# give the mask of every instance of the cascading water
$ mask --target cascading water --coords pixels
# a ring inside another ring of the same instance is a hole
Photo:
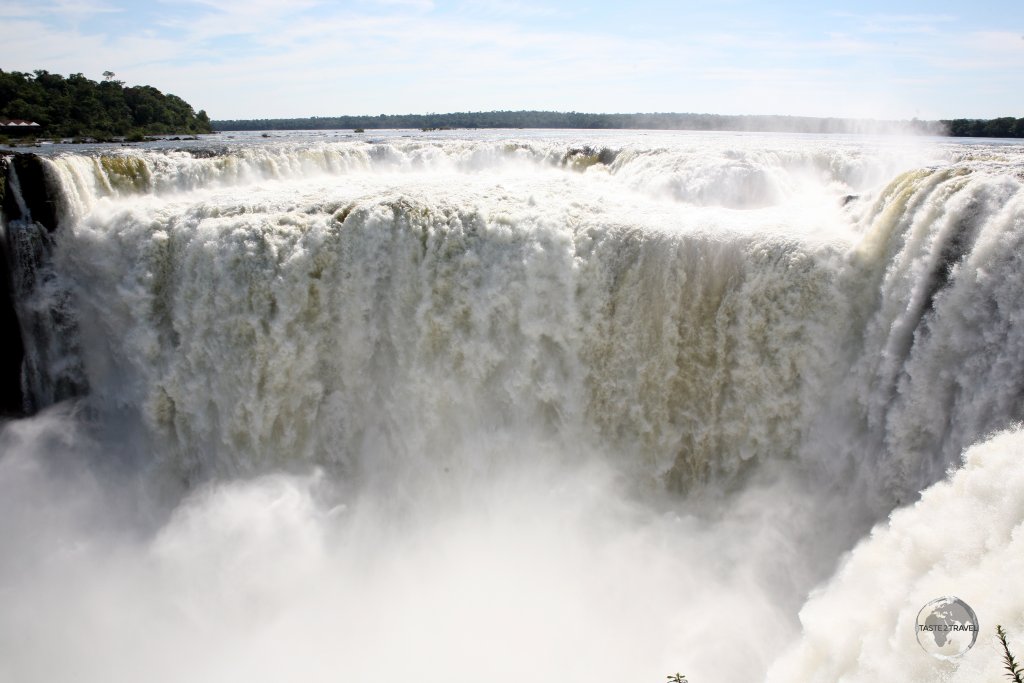
[[[695,682],[759,680],[800,630],[795,616],[808,593],[871,525],[955,468],[963,450],[1024,416],[1023,213],[1021,148],[863,142],[828,138],[668,135],[657,138],[494,138],[237,144],[224,149],[54,156],[41,161],[58,197],[59,226],[35,260],[20,261],[34,286],[15,288],[28,353],[23,375],[35,407],[75,394],[83,397],[4,428],[0,464],[0,530],[21,558],[0,560],[0,589],[11,598],[0,631],[33,647],[4,648],[0,671],[18,680],[200,680],[394,680],[657,680],[678,668]],[[810,632],[772,671],[781,680],[831,680],[872,670],[848,656],[862,641],[822,641]],[[894,555],[876,539],[855,551],[848,568],[864,586],[864,554]],[[807,604],[842,610],[856,597],[840,586]],[[74,391],[54,392],[45,381],[72,367],[83,373]],[[28,208],[7,226],[8,245],[32,227]],[[919,603],[893,601],[879,616],[894,623]],[[987,468],[1014,468],[1014,458],[991,456]],[[1024,514],[995,511],[1012,530]],[[1006,449],[1012,434],[984,448]]]
[[[45,196],[49,191],[44,173],[45,165],[35,160],[28,163],[12,163],[5,165],[4,221],[3,230],[5,265],[3,273],[16,315],[17,329],[6,334],[21,336],[22,369],[18,387],[4,388],[4,393],[19,394],[23,408],[31,411],[83,393],[87,386],[79,359],[76,318],[65,282],[54,269],[53,253],[55,242],[52,232],[56,227],[56,219],[50,201],[36,201],[36,217],[24,196],[19,170],[26,175],[36,194]]]

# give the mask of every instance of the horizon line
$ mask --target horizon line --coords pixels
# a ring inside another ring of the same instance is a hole
[[[758,119],[797,119],[815,121],[871,122],[884,123],[940,123],[960,120],[975,121],[989,121],[1005,118],[1019,118],[1011,116],[1005,116],[989,118],[968,116],[936,119],[910,118],[879,118],[835,115],[823,116],[796,114],[744,114],[730,113],[726,114],[705,112],[687,111],[605,112],[547,109],[490,109],[488,110],[469,110],[441,112],[369,113],[316,114],[312,115],[237,118],[231,117],[211,117],[211,123],[222,122],[277,121],[361,118],[440,117],[466,115],[509,114],[535,114],[613,117],[649,116],[656,117],[679,116]]]

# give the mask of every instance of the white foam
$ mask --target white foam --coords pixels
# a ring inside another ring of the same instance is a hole
[[[950,477],[926,490],[917,504],[898,510],[853,551],[833,580],[814,593],[799,615],[805,632],[797,645],[772,667],[767,679],[770,683],[796,681],[811,683],[842,680],[850,683],[901,680],[962,682],[1003,678],[1002,651],[995,637],[996,624],[1006,628],[1013,653],[1019,657],[1024,648],[1024,589],[1019,578],[1024,572],[1024,473],[1020,461],[1024,432],[1018,428],[1001,433],[966,451],[964,466]],[[916,642],[915,625],[918,612],[931,599],[954,594],[970,605],[979,617],[980,634],[974,648],[957,660],[943,661],[932,658]]]

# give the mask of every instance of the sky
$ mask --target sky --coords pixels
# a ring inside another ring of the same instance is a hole
[[[740,0],[668,0],[540,2],[536,0],[151,0],[143,3],[124,0],[0,0],[0,24],[5,41],[0,70],[81,73],[98,81],[107,69],[128,85],[146,84],[180,96],[215,119],[535,109],[607,113],[662,112],[799,115],[897,119],[1024,117],[1024,1],[944,1],[771,2]]]

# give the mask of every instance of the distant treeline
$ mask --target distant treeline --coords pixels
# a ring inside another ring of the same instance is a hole
[[[1003,117],[989,120],[977,119],[958,119],[942,122],[948,125],[949,135],[960,137],[987,137],[1010,138],[1024,138],[1024,118]]]
[[[872,132],[904,132],[909,131],[944,134],[944,128],[937,122],[864,121],[846,119],[781,116],[727,115],[677,113],[600,114],[577,112],[529,111],[492,111],[438,114],[366,115],[286,119],[218,120],[213,122],[214,129],[222,130],[379,129],[496,128],[611,129],[697,130],[758,131],[828,133]]]
[[[819,133],[917,133],[937,135],[972,135],[994,137],[1024,137],[1024,120],[1011,118],[980,121],[961,119],[950,121],[890,121],[782,116],[727,115],[672,113],[601,114],[574,112],[530,111],[494,111],[439,114],[367,115],[282,119],[216,120],[212,125],[218,130],[387,129],[488,128],[621,129],[788,132]]]
[[[113,80],[116,74],[105,72],[106,80],[99,82],[93,81],[78,73],[65,77],[41,69],[30,73],[0,71],[0,119],[22,119],[36,122],[42,126],[41,134],[50,137],[90,136],[99,138],[154,134],[212,133],[209,117],[203,111],[195,112],[190,104],[175,95],[165,94],[151,86],[125,87],[122,81]]]

